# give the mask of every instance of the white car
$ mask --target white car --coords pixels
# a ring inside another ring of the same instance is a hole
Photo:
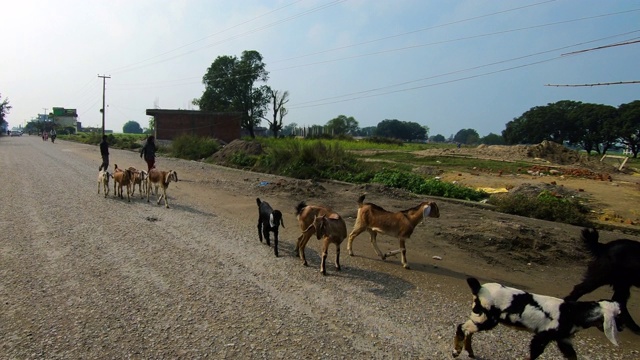
[[[10,136],[22,136],[23,134],[24,133],[20,130],[10,130]]]

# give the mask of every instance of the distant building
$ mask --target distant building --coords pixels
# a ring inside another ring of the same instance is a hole
[[[67,109],[60,107],[53,107],[53,111],[50,116],[56,126],[60,128],[72,128],[76,131],[78,131],[77,113],[76,109]]]
[[[155,127],[155,137],[160,140],[172,140],[181,135],[186,134],[218,139],[226,143],[240,138],[242,113],[238,112],[214,112],[187,110],[147,109],[146,115],[154,117]]]

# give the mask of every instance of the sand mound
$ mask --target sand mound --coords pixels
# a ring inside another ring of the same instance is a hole
[[[264,151],[260,143],[251,141],[247,141],[236,139],[231,142],[212,155],[210,158],[213,162],[220,163],[225,163],[229,161],[229,159],[237,153],[242,153],[246,155],[260,155],[264,153]]]

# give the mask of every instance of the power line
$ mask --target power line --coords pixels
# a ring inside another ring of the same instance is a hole
[[[597,86],[618,85],[635,84],[639,84],[640,80],[637,80],[633,81],[629,81],[607,82],[603,83],[581,84],[547,84],[544,86],[559,87],[588,87]]]
[[[637,43],[640,43],[640,40],[634,40],[632,41],[628,41],[620,43],[612,44],[598,47],[589,49],[581,50],[569,53],[563,54],[562,55],[564,56],[569,55],[573,55],[586,52],[592,51],[599,50],[612,47],[621,46]]]

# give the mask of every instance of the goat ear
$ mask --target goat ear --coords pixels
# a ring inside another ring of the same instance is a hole
[[[425,219],[430,215],[431,211],[431,205],[426,206],[423,210],[423,219]]]
[[[617,328],[616,324],[615,317],[620,314],[620,309],[618,303],[614,302],[606,301],[599,302],[603,316],[603,331],[608,340],[614,345],[619,346],[616,339],[617,333]]]
[[[280,219],[280,223],[283,228],[285,228],[282,216]]]

